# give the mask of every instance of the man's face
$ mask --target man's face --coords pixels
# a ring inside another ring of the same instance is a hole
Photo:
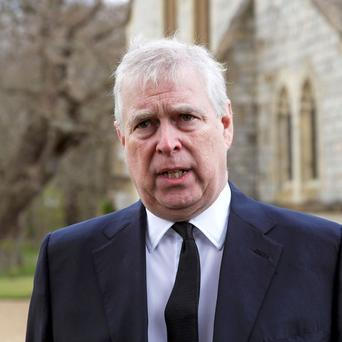
[[[193,70],[183,71],[176,84],[170,81],[160,81],[157,87],[149,84],[143,89],[137,84],[123,84],[122,95],[122,125],[115,124],[119,139],[125,150],[126,159],[131,177],[145,206],[156,215],[166,219],[174,221],[187,220],[203,211],[214,202],[227,181],[226,153],[231,145],[233,135],[232,116],[230,103],[227,103],[227,110],[225,116],[218,118],[208,97],[204,82],[198,73]]]

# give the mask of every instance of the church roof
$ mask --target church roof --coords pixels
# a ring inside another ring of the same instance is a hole
[[[239,29],[239,24],[240,20],[248,10],[252,5],[253,7],[254,1],[252,0],[241,0],[241,1],[227,28],[226,30],[215,54],[216,56],[219,60],[224,58],[224,56],[225,52],[229,49],[235,40],[237,33]]]
[[[312,0],[313,2],[330,23],[340,34],[342,37],[342,1],[340,0]]]
[[[216,56],[218,59],[222,59],[225,53],[232,45],[236,38],[240,20],[254,4],[254,0],[241,0],[241,1],[226,30],[216,52]],[[342,0],[311,0],[312,2],[320,12],[327,20],[330,24],[340,35],[342,40]]]

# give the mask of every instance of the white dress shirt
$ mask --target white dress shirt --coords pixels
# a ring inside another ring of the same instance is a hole
[[[148,226],[146,240],[146,264],[148,319],[148,342],[167,342],[167,333],[164,315],[164,310],[172,290],[174,284],[177,271],[181,247],[183,239],[170,227],[175,223],[159,218],[147,210],[147,218]],[[216,303],[220,268],[227,227],[231,194],[228,183],[213,204],[202,213],[189,221],[196,226],[193,233],[199,253],[201,269],[201,279],[199,305],[199,342],[211,342],[213,338],[213,333]]]

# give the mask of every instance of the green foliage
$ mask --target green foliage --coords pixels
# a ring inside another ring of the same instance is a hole
[[[4,267],[4,265],[0,265],[3,267],[0,270],[0,277],[13,277],[32,276],[34,273],[37,260],[38,252],[38,248],[29,243],[22,244],[20,251],[20,263],[16,263],[12,264],[10,263],[8,267]],[[13,248],[12,240],[6,240],[1,242],[1,250],[2,254],[6,253],[6,252],[10,253]]]
[[[44,235],[48,232],[60,227],[64,226],[63,194],[57,186],[52,181],[41,194],[34,200],[32,205],[26,213],[23,220],[24,224],[25,237],[31,240],[35,240],[38,244]]]
[[[11,270],[10,275],[14,277],[17,276],[32,276],[34,273],[36,265],[37,260],[38,252],[37,248],[30,245],[26,245],[28,246],[24,246],[22,256],[22,263],[20,266],[16,267]]]
[[[26,242],[21,248],[20,254],[21,262],[19,265],[11,265],[8,269],[0,271],[0,299],[25,299],[30,298],[32,292],[33,282],[33,276],[35,269],[37,258],[38,252],[38,248]],[[1,246],[9,249],[13,247],[9,240]],[[4,249],[1,251],[4,252]]]
[[[106,199],[104,200],[103,200],[100,206],[100,213],[102,214],[106,214],[115,211],[114,205],[113,204],[111,200],[107,199]]]
[[[33,276],[8,277],[0,276],[0,299],[25,299],[30,298],[32,292],[33,284]]]

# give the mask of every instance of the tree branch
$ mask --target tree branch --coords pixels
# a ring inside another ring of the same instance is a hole
[[[127,5],[125,5],[123,9],[117,8],[118,11],[125,11],[125,13],[124,17],[113,25],[106,29],[101,32],[96,33],[92,38],[93,42],[98,42],[103,40],[109,37],[116,30],[123,27],[124,26],[128,23],[131,17],[132,7],[131,5],[132,1],[129,1]]]
[[[8,94],[18,95],[22,95],[30,97],[36,97],[41,93],[38,91],[32,90],[32,89],[16,87],[9,87],[1,86],[0,90],[1,89],[4,92]]]
[[[96,0],[95,4],[84,14],[82,18],[81,18],[72,25],[69,28],[67,35],[68,40],[73,40],[74,37],[77,32],[89,23],[102,7],[103,5],[103,1],[101,0]]]

